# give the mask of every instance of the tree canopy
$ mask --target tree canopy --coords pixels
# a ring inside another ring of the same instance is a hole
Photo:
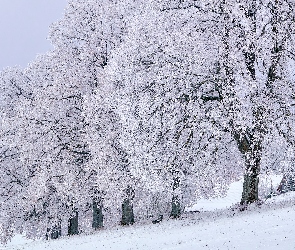
[[[32,238],[46,237],[53,239],[65,234],[72,235],[118,224],[126,225],[145,220],[159,221],[166,217],[178,218],[188,206],[200,199],[224,195],[230,183],[244,176],[244,186],[240,204],[245,205],[259,200],[263,194],[259,194],[259,176],[272,173],[280,173],[290,179],[294,174],[294,71],[295,63],[294,44],[295,2],[291,0],[203,1],[183,1],[100,0],[74,1],[69,1],[64,18],[52,25],[49,37],[54,47],[52,51],[40,56],[25,69],[7,68],[0,73],[0,172],[1,177],[0,192],[1,209],[0,216],[0,233],[3,243],[17,233],[23,233]]]

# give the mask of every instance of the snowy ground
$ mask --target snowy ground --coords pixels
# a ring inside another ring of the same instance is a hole
[[[260,207],[253,206],[246,211],[233,210],[229,209],[221,209],[213,211],[206,211],[205,204],[201,202],[197,204],[202,211],[199,213],[188,212],[184,218],[177,220],[164,221],[160,224],[138,225],[127,227],[120,227],[107,230],[103,230],[90,235],[83,235],[71,237],[65,237],[61,239],[49,241],[21,242],[21,237],[14,239],[12,243],[0,249],[46,250],[66,250],[70,249],[81,250],[108,249],[124,250],[131,249],[149,250],[158,249],[179,249],[183,250],[204,249],[282,249],[286,250],[295,248],[294,228],[295,224],[295,192],[291,192],[286,194],[269,199]],[[230,188],[228,199],[233,200]],[[214,206],[210,203],[207,210],[212,210]],[[223,201],[223,205],[227,207],[228,203]],[[219,203],[217,207],[222,207]],[[238,187],[234,186],[232,190]]]
[[[238,203],[241,199],[241,196],[243,188],[243,180],[241,177],[241,180],[233,183],[230,185],[226,197],[219,198],[213,199],[202,199],[198,201],[198,203],[191,207],[186,209],[186,211],[213,211],[217,209],[225,209],[230,207],[234,204]],[[260,177],[260,182],[268,183],[269,189],[271,184],[272,185],[277,188],[279,184],[282,179],[282,175],[273,175],[266,177]]]

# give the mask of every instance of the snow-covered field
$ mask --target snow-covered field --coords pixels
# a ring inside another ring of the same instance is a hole
[[[83,235],[61,238],[63,239],[48,241],[32,241],[26,242],[19,236],[6,246],[0,249],[6,249],[39,250],[43,249],[54,250],[67,250],[71,249],[78,250],[111,249],[143,249],[186,249],[190,250],[195,249],[282,249],[295,249],[295,192],[291,192],[286,194],[275,197],[268,200],[261,207],[253,206],[245,211],[234,210],[230,209],[220,209],[213,211],[205,211],[213,208],[213,203],[208,202],[208,209],[206,209],[205,203],[200,202],[196,205],[202,211],[199,213],[188,212],[182,219],[165,221],[159,224],[137,225],[122,228],[120,227],[100,231],[90,235]],[[235,183],[230,189],[228,195],[225,199],[230,199],[234,201],[233,194],[238,187]],[[216,207],[222,207],[215,199]],[[227,207],[228,203],[219,201]]]

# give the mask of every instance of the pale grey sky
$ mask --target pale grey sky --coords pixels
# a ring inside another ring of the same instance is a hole
[[[67,3],[67,0],[0,0],[0,71],[5,67],[19,65],[24,67],[35,58],[37,54],[41,54],[53,48],[47,38],[50,24],[61,18]]]

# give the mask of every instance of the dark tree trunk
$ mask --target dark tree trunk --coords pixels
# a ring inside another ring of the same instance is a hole
[[[74,214],[74,216],[69,219],[68,222],[68,235],[77,235],[79,233],[78,228],[78,211],[75,211]]]
[[[54,225],[51,229],[47,229],[46,239],[49,239],[49,235],[50,235],[50,239],[57,239],[61,237],[61,226],[60,221],[58,224]]]
[[[93,200],[93,219],[92,226],[94,229],[98,229],[103,227],[103,214],[102,210],[103,208],[101,200]]]
[[[134,217],[132,201],[128,200],[130,199],[125,199],[122,205],[122,217],[121,224],[124,225],[130,225],[134,223]]]
[[[178,195],[173,195],[172,201],[171,206],[172,204],[172,207],[170,215],[171,218],[179,218],[181,215],[181,208],[180,197],[179,199]],[[173,191],[177,190],[179,188],[180,184],[180,179],[179,177],[175,177],[173,180]]]
[[[56,239],[60,237],[61,237],[61,226],[60,224],[55,226],[54,226],[51,232],[51,239]]]
[[[122,206],[122,217],[121,224],[124,225],[130,225],[134,223],[134,216],[132,200],[133,200],[135,194],[133,188],[129,186],[128,186],[126,190],[127,198],[123,201]]]
[[[242,195],[241,204],[245,204],[254,203],[252,202],[258,201],[258,191],[259,175],[255,173],[251,173],[249,174],[245,174],[244,177],[243,190]],[[259,166],[257,166],[257,170],[259,170]]]
[[[238,146],[239,151],[241,152],[245,160],[245,165],[246,165],[244,177],[243,190],[242,195],[241,204],[245,204],[252,203],[258,200],[258,188],[260,168],[261,152],[261,142],[254,140],[253,134],[249,133],[242,134],[244,135],[235,136]]]
[[[264,108],[258,106],[253,113],[255,118],[255,122],[254,127],[251,131],[249,128],[246,132],[242,133],[235,132],[234,137],[238,145],[238,149],[242,154],[245,160],[245,171],[241,204],[247,204],[252,203],[258,200],[258,188],[260,169],[262,149],[262,143],[265,132],[265,122],[263,116],[265,112]]]
[[[173,196],[172,201],[172,207],[170,215],[171,218],[179,218],[181,215],[181,204],[179,200],[178,196]]]
[[[243,190],[242,195],[241,204],[247,204],[252,203],[256,201],[258,201],[258,193],[259,175],[260,171],[261,151],[261,142],[256,142],[258,143],[258,147],[255,146],[253,142],[252,141],[248,148],[249,152],[244,152],[244,158],[246,163],[246,167],[244,177]]]

